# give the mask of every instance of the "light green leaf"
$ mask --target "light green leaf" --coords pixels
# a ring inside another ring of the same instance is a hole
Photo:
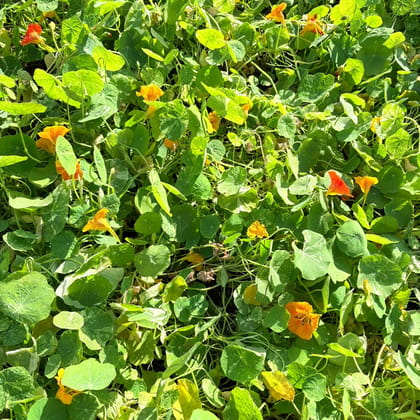
[[[149,182],[150,182],[153,195],[156,200],[161,208],[170,216],[172,216],[168,202],[167,197],[166,191],[161,181],[160,180],[158,172],[154,169],[149,171]]]
[[[0,168],[3,167],[9,166],[20,162],[26,161],[28,158],[27,156],[22,156],[9,155],[5,156],[0,156]]]
[[[302,385],[302,390],[306,398],[313,401],[320,401],[326,397],[327,378],[323,375],[317,372],[316,374],[308,376],[304,381]]]
[[[67,92],[64,88],[63,84],[53,76],[49,74],[43,70],[39,68],[35,69],[33,78],[38,85],[43,88],[46,95],[52,99],[61,101],[77,108],[80,108],[80,100],[73,95],[70,97],[71,92]]]
[[[68,72],[63,75],[62,79],[64,86],[77,96],[82,98],[91,96],[98,93],[102,91],[104,87],[104,83],[101,77],[95,72],[88,70],[80,69],[82,70],[72,71]]]
[[[360,260],[358,268],[359,269],[359,273],[357,281],[357,287],[363,290],[365,286],[370,289],[372,293],[386,298],[400,287],[402,283],[402,273],[399,266],[384,256],[379,254],[367,256]],[[367,282],[367,287],[365,283],[365,282]]]
[[[94,48],[92,52],[92,56],[95,61],[99,67],[102,67],[109,71],[118,71],[124,66],[125,62],[123,57],[111,51],[110,51],[103,47],[98,45]]]
[[[59,136],[56,143],[56,151],[57,157],[63,167],[70,177],[75,173],[76,169],[77,162],[77,158],[69,141],[64,138],[63,136]]]
[[[134,258],[134,263],[136,268],[140,275],[145,276],[157,276],[163,273],[170,264],[170,250],[164,245],[151,245],[151,246],[136,254]]]
[[[48,317],[51,310],[51,305],[55,297],[55,293],[52,287],[48,283],[47,279],[41,274],[37,272],[32,272],[22,276],[18,273],[11,274],[7,279],[0,283],[0,311],[11,318],[19,322],[32,325]]]
[[[331,19],[335,25],[346,22],[351,21],[357,9],[357,5],[356,0],[340,0],[339,4],[333,7],[330,14]]]
[[[206,47],[212,50],[218,49],[224,47],[226,43],[224,39],[224,34],[219,31],[215,29],[204,29],[196,31],[196,36],[199,42]]]
[[[304,230],[303,233],[305,240],[303,250],[301,250],[294,244],[292,244],[295,255],[294,265],[302,272],[302,276],[307,280],[314,280],[326,274],[330,263],[332,259],[331,253],[328,247],[325,239],[321,234],[308,230]]]
[[[245,389],[235,387],[231,392],[230,397],[226,406],[223,412],[223,420],[263,420],[263,418],[260,410],[255,403],[249,391]]]
[[[92,390],[100,390],[106,388],[112,382],[116,375],[115,367],[109,363],[100,363],[95,359],[89,358],[77,365],[70,366],[65,369],[62,381],[63,385],[73,389],[81,391]]]
[[[103,184],[106,184],[108,179],[107,178],[107,172],[105,162],[103,157],[98,147],[94,146],[94,160],[96,169],[98,172],[100,179]]]
[[[367,254],[367,242],[365,234],[358,222],[351,220],[347,221],[337,229],[336,235],[338,248],[345,254],[350,257],[355,258],[360,257]]]
[[[76,312],[62,311],[53,317],[53,324],[58,328],[70,330],[78,330],[83,326],[84,322],[83,316]]]
[[[42,113],[46,111],[47,107],[41,104],[30,102],[19,103],[4,101],[0,101],[0,111],[3,111],[13,115],[25,115],[29,114]]]

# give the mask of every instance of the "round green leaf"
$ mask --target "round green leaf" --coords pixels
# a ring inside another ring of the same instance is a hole
[[[11,232],[7,232],[4,236],[3,234],[3,239],[8,246],[12,249],[16,251],[27,251],[33,249],[35,242],[39,239],[39,235],[19,229]]]
[[[78,330],[83,326],[84,322],[83,316],[76,312],[63,311],[53,317],[53,324],[57,327],[63,329],[74,330]]]
[[[377,254],[368,256],[361,259],[358,266],[359,272],[357,282],[357,286],[361,289],[367,288],[371,290],[371,293],[381,296],[385,299],[401,286],[402,278],[402,273],[400,267],[382,255]]]
[[[326,390],[327,380],[325,376],[321,374],[317,373],[306,378],[302,385],[302,390],[304,394],[309,400],[316,401],[320,401],[326,397]]]
[[[208,307],[208,302],[203,294],[198,293],[188,297],[182,296],[177,299],[174,304],[174,311],[176,316],[180,321],[184,322],[188,322],[194,317],[202,316],[206,311]]]
[[[101,309],[96,307],[92,307],[84,310],[82,313],[84,320],[84,324],[79,331],[79,339],[91,350],[99,350],[105,346],[108,341],[112,338],[114,331],[114,317],[112,312],[108,311],[104,311]]]
[[[160,232],[162,224],[162,219],[159,213],[153,212],[146,212],[139,217],[136,221],[134,227],[135,231],[144,235],[149,235]]]
[[[265,355],[261,353],[242,347],[235,345],[228,345],[223,349],[220,362],[223,372],[229,379],[243,383],[247,383],[256,377],[263,370]]]
[[[70,366],[65,369],[62,381],[63,385],[73,389],[81,391],[90,390],[100,390],[105,388],[110,385],[116,375],[115,367],[111,364],[107,363],[100,363],[95,359],[89,358],[77,365]]]
[[[27,160],[29,158],[25,156],[19,156],[9,155],[7,156],[0,156],[0,167],[4,167],[16,164]]]
[[[123,58],[119,55],[110,51],[103,47],[99,45],[94,48],[92,52],[92,56],[95,61],[99,67],[102,67],[109,71],[118,71],[124,66],[125,62]]]
[[[222,194],[229,195],[233,195],[238,193],[245,182],[247,177],[247,173],[246,169],[238,166],[229,169],[223,173],[221,180],[217,187],[218,191]]]
[[[205,215],[207,216],[203,216],[200,220],[200,233],[201,233],[203,237],[210,239],[214,237],[219,228],[220,222],[220,218],[216,215]]]
[[[29,411],[27,416],[27,420],[58,420],[56,419],[64,420],[68,419],[67,407],[63,404],[56,398],[44,398],[35,402],[31,407]]]
[[[37,272],[32,272],[17,278],[17,274],[12,274],[9,281],[6,280],[0,283],[0,311],[11,318],[19,322],[32,325],[46,318],[50,313],[52,303],[55,297],[54,289],[49,285],[46,278],[41,274]]]
[[[196,36],[199,42],[206,47],[212,50],[222,48],[225,44],[224,35],[219,31],[215,29],[204,29],[196,31]]]
[[[102,91],[104,87],[104,83],[101,77],[95,72],[88,70],[81,69],[81,70],[67,72],[62,76],[63,83],[70,91],[81,97],[90,96],[98,93]]]
[[[136,254],[134,258],[134,263],[137,270],[142,276],[157,276],[163,273],[170,264],[170,250],[166,246],[162,245],[153,245],[148,248]]]
[[[234,388],[231,393],[227,404],[223,412],[223,419],[226,420],[263,420],[261,412],[254,401],[252,397],[250,392],[246,389]]]
[[[307,280],[314,280],[326,274],[328,270],[329,265],[332,260],[331,253],[328,247],[325,239],[321,234],[308,230],[304,230],[303,233],[305,240],[303,250],[298,249],[295,244],[292,244],[295,255],[294,265],[302,272],[302,276]]]
[[[361,257],[367,253],[367,240],[363,230],[359,223],[353,220],[349,220],[351,221],[346,221],[343,225],[338,228],[336,233],[337,241],[338,246],[341,251],[348,256],[354,258]]]
[[[218,417],[217,417],[212,413],[209,411],[201,409],[195,409],[192,413],[190,420],[218,420]]]

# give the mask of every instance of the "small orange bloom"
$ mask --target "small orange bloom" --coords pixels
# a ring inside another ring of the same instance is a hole
[[[87,232],[85,231],[92,230],[107,231],[119,242],[121,241],[115,232],[106,218],[107,214],[108,214],[109,210],[105,208],[102,208],[95,214],[93,218],[88,221],[86,225],[82,228],[82,232]]]
[[[381,121],[381,117],[374,117],[371,122],[370,126],[370,130],[374,133],[376,134],[377,132],[377,127],[379,126],[380,128]]]
[[[377,184],[379,180],[375,177],[365,176],[362,177],[358,176],[359,177],[355,177],[355,181],[359,186],[363,193],[366,195],[368,194],[372,186]]]
[[[241,107],[247,117],[249,111],[252,107],[252,104],[251,103],[247,103],[241,106]]]
[[[319,322],[320,315],[313,313],[313,307],[309,303],[305,302],[288,302],[285,306],[286,310],[289,312],[290,316],[288,323],[288,329],[299,337],[305,340],[311,340],[313,332],[317,329]]]
[[[37,44],[44,43],[40,36],[42,32],[42,28],[39,24],[35,23],[30,23],[32,24],[29,24],[25,35],[23,39],[20,41],[20,45]]]
[[[208,114],[209,121],[214,131],[216,131],[219,129],[220,125],[221,119],[214,110]]]
[[[62,378],[64,374],[64,369],[60,368],[57,373],[57,376],[54,378],[58,381],[57,382],[59,388],[56,394],[56,398],[60,400],[63,404],[67,405],[71,404],[74,397],[75,396],[81,393],[81,391],[74,390],[63,385],[62,384]]]
[[[83,171],[81,170],[79,162],[76,163],[76,166],[75,171],[73,175],[69,175],[59,161],[57,160],[55,164],[57,173],[63,177],[61,178],[65,181],[73,179],[79,180],[77,179],[82,179],[83,175]]]
[[[253,239],[257,238],[256,237],[260,238],[264,238],[269,236],[267,231],[265,225],[259,222],[260,221],[255,221],[249,226],[247,230],[247,234],[248,238]]]
[[[328,174],[330,178],[331,182],[327,192],[327,195],[337,195],[344,196],[353,197],[351,193],[350,189],[348,186],[338,174],[334,171],[328,171]]]
[[[63,126],[53,126],[49,127],[45,127],[43,131],[37,134],[41,137],[36,142],[36,146],[52,154],[55,154],[56,143],[59,136],[64,136],[71,130]]]
[[[274,20],[275,22],[279,22],[284,24],[285,20],[284,16],[282,12],[286,9],[287,5],[286,3],[282,2],[282,3],[273,7],[271,11],[266,17],[268,19]]]
[[[203,268],[204,258],[201,254],[194,252],[190,252],[184,259],[190,262],[194,265],[194,270],[199,271]]]
[[[309,32],[321,35],[325,34],[324,30],[321,28],[320,23],[317,19],[317,15],[311,15],[313,16],[308,15],[307,20],[307,22],[304,27],[300,32],[299,35],[302,36]]]
[[[165,147],[172,151],[176,151],[177,147],[178,147],[178,143],[167,138],[164,141],[164,143]]]
[[[135,93],[138,96],[140,96],[144,98],[144,100],[151,101],[157,101],[164,93],[159,87],[153,84],[145,86],[141,86],[140,91]]]

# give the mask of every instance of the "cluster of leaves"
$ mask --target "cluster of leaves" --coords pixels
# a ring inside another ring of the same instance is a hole
[[[0,249],[0,408],[3,418],[39,420],[55,419],[226,419],[301,418],[306,419],[415,418],[420,384],[418,258],[418,216],[420,152],[418,114],[420,103],[419,65],[418,0],[343,0],[322,5],[308,0],[273,5],[268,0],[171,0],[156,2],[137,0],[36,0],[28,2],[5,2],[0,12],[0,229],[4,242]]]

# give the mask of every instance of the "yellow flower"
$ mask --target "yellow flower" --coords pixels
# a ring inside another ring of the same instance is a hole
[[[57,373],[57,376],[54,378],[58,381],[57,382],[59,388],[56,394],[56,398],[60,400],[63,404],[67,405],[71,404],[74,397],[75,396],[81,393],[81,391],[78,391],[67,387],[63,385],[62,384],[62,378],[64,374],[64,369],[60,368]]]
[[[257,237],[259,238],[263,238],[268,237],[268,233],[264,224],[262,224],[258,221],[255,221],[249,226],[247,230],[247,234],[248,238],[253,239]]]
[[[365,176],[362,177],[358,176],[359,177],[355,177],[355,181],[359,186],[363,193],[366,195],[368,194],[372,186],[377,184],[379,180],[375,177]]]
[[[214,110],[208,114],[208,118],[212,127],[213,131],[217,131],[219,129],[220,125],[221,119]]]
[[[108,231],[119,243],[120,241],[118,236],[110,225],[106,217],[107,213],[108,215],[109,210],[105,208],[98,210],[94,217],[90,219],[84,227],[83,226],[82,232],[87,232],[85,231],[91,230]]]
[[[381,117],[374,117],[371,122],[370,126],[370,130],[374,133],[376,134],[377,132],[377,127],[379,126],[380,128],[381,121]]]
[[[287,5],[286,3],[282,2],[282,3],[273,7],[271,11],[266,17],[268,19],[274,20],[275,22],[279,22],[284,24],[285,20],[284,16],[282,12],[286,9]]]
[[[321,35],[325,34],[324,30],[321,28],[320,23],[317,19],[317,15],[307,16],[307,22],[304,27],[300,32],[299,35],[302,36],[309,32]]]
[[[264,384],[268,390],[271,397],[275,402],[281,400],[293,401],[295,396],[295,391],[293,387],[288,380],[285,374],[277,370],[273,372],[265,371],[261,373],[263,380]]]
[[[63,126],[53,126],[49,127],[45,127],[43,131],[37,134],[41,137],[36,142],[36,146],[52,154],[55,154],[56,143],[59,136],[64,136],[71,130]]]
[[[144,98],[144,100],[151,101],[155,101],[159,99],[164,93],[157,85],[152,84],[145,86],[141,86],[140,91],[135,93],[138,96],[140,96]]]
[[[199,271],[203,268],[204,257],[200,254],[195,252],[190,252],[184,259],[190,262],[194,265],[194,270]]]

